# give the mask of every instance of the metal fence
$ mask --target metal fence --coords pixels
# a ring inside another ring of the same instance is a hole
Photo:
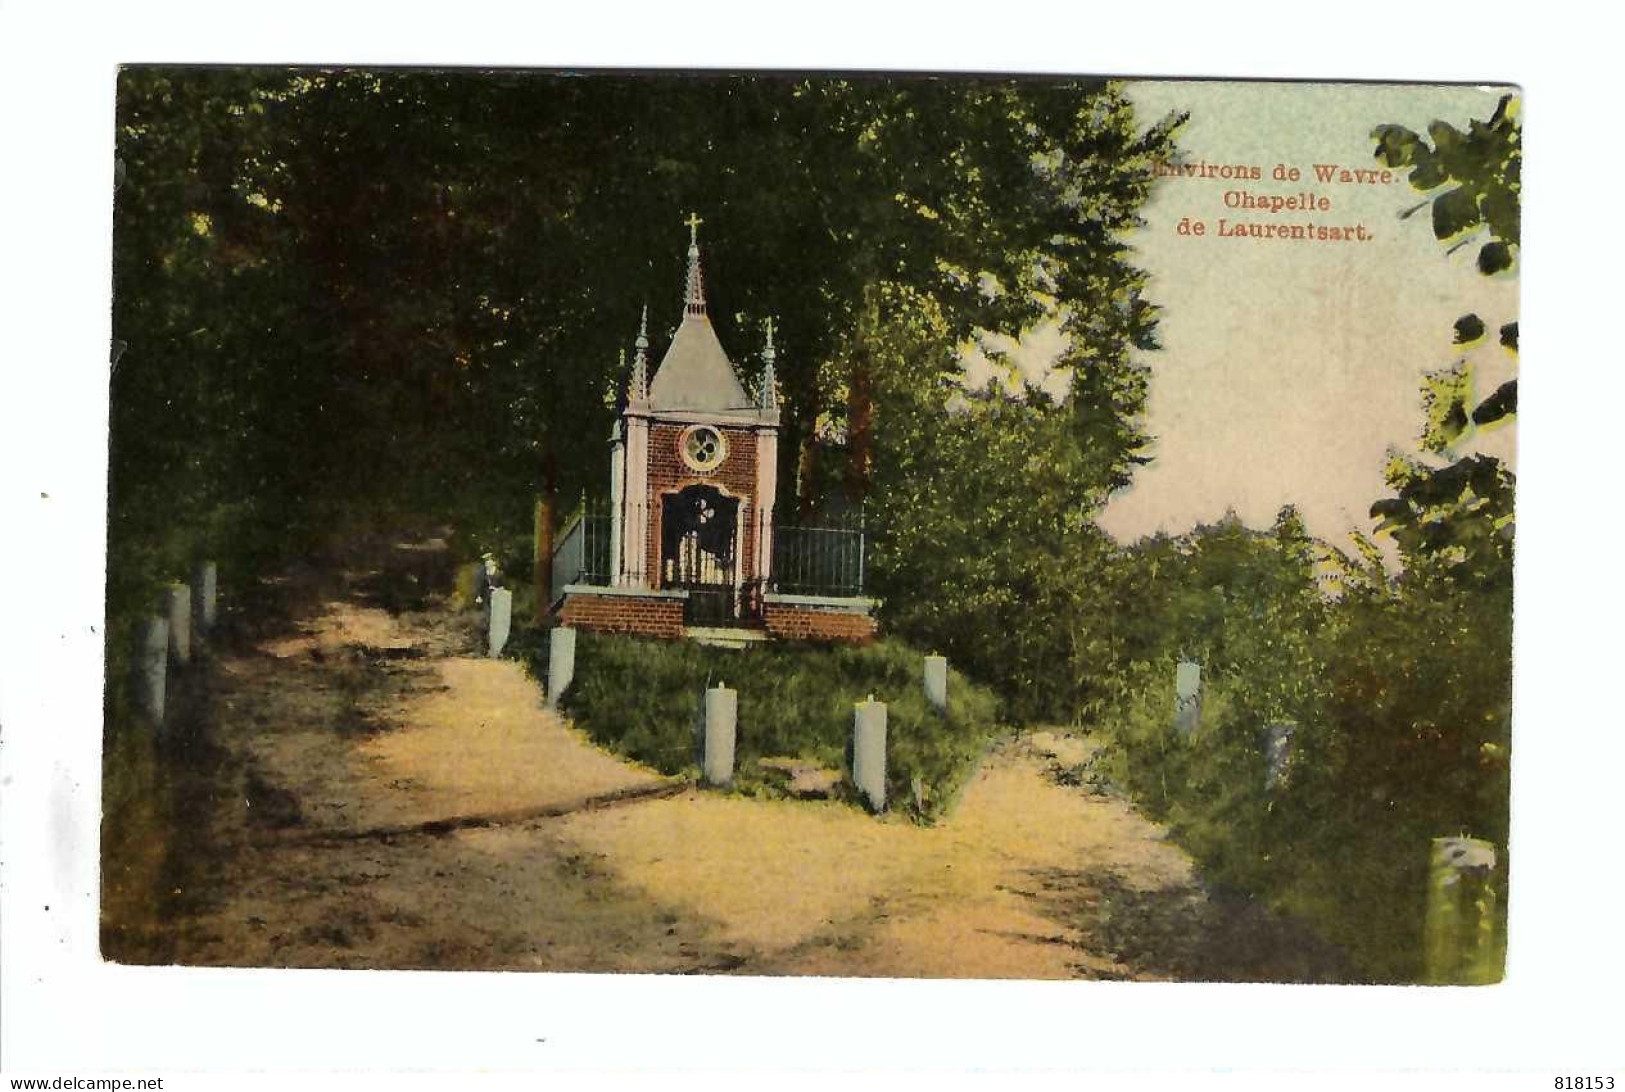
[[[770,590],[782,593],[855,598],[863,593],[865,569],[865,535],[861,526],[835,527],[781,525],[774,527],[772,568],[769,583]]]
[[[775,523],[772,528],[773,544],[771,570],[764,589],[771,592],[836,597],[861,597],[865,579],[865,532],[859,519],[837,525],[815,526]],[[608,504],[590,503],[568,522],[557,540],[552,565],[552,590],[555,601],[568,584],[607,586],[616,581],[612,558],[613,518]],[[727,582],[734,583],[742,576],[754,578],[753,563],[742,557],[727,558]],[[657,531],[652,517],[660,510],[654,504],[641,521],[651,534]],[[760,540],[762,516],[757,513],[752,541]],[[649,575],[657,585],[667,580],[660,567]],[[673,586],[688,586],[694,582],[673,573]],[[643,572],[626,574],[632,583],[642,584]]]
[[[612,520],[607,511],[585,510],[572,519],[558,538],[553,557],[551,579],[552,598],[556,601],[562,594],[565,586],[572,584],[603,586],[610,584],[613,578],[611,555]]]

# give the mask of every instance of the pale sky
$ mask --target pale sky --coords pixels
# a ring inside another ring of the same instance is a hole
[[[1191,178],[1162,179],[1144,214],[1149,225],[1132,238],[1139,264],[1151,273],[1150,297],[1161,306],[1162,351],[1144,355],[1153,372],[1147,420],[1155,462],[1139,471],[1132,486],[1112,499],[1101,523],[1123,541],[1161,529],[1176,533],[1233,509],[1251,526],[1267,525],[1284,503],[1298,504],[1313,534],[1340,543],[1350,528],[1370,529],[1369,505],[1385,493],[1382,472],[1391,444],[1412,452],[1423,421],[1419,386],[1423,373],[1449,363],[1454,320],[1470,310],[1481,314],[1492,334],[1471,357],[1480,369],[1480,398],[1512,374],[1511,361],[1495,342],[1494,330],[1516,317],[1517,280],[1484,278],[1473,266],[1478,246],[1469,244],[1450,257],[1434,238],[1426,209],[1402,222],[1397,213],[1421,199],[1408,185],[1323,185],[1313,180],[1314,162],[1374,168],[1369,132],[1378,124],[1397,121],[1421,132],[1436,117],[1464,129],[1469,118],[1489,119],[1502,92],[1492,88],[1155,81],[1131,83],[1129,92],[1146,121],[1180,109],[1192,115],[1179,141],[1187,162],[1259,164],[1265,178],[1247,184]],[[1262,223],[1362,224],[1375,238],[1366,244],[1218,238],[1219,218]],[[1226,209],[1223,194],[1233,189],[1283,197],[1302,192],[1331,198],[1330,212],[1272,214]],[[1510,458],[1514,431],[1509,426],[1480,438],[1475,449]],[[1208,236],[1175,234],[1184,216],[1207,220]],[[1277,162],[1302,169],[1297,184],[1271,179]],[[1043,332],[1027,339],[1034,364],[1044,344]]]

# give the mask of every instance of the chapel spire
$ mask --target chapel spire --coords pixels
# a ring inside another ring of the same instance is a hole
[[[705,317],[706,308],[700,262],[700,255],[697,239],[698,228],[704,221],[692,212],[685,222],[690,229],[691,237],[688,253],[688,264],[685,297],[685,317]]]
[[[647,332],[648,309],[646,303],[643,308],[639,332],[634,344],[635,349],[633,368],[630,382],[629,399],[637,401],[647,401],[649,394],[648,365],[647,361],[649,342]]]
[[[745,388],[721,344],[713,325],[708,318],[700,267],[698,228],[702,221],[693,213],[685,221],[690,231],[687,283],[683,318],[676,327],[657,368],[650,368],[648,408],[657,413],[669,410],[702,411],[754,419],[758,412],[755,399]]]

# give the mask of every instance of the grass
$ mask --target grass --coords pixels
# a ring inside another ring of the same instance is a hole
[[[581,632],[578,637],[575,677],[561,704],[567,715],[599,744],[669,774],[697,772],[703,691],[721,683],[739,692],[735,785],[744,792],[772,793],[775,785],[758,764],[762,758],[792,757],[847,771],[854,704],[871,695],[888,704],[887,806],[923,823],[937,820],[952,804],[997,729],[999,703],[995,695],[950,669],[948,713],[937,712],[923,697],[922,653],[890,638],[862,646],[777,642],[736,651],[683,642]],[[515,652],[538,678],[546,678],[546,631],[532,631],[522,637]]]

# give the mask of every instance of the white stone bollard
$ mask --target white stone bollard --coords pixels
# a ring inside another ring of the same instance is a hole
[[[195,568],[191,588],[192,642],[195,651],[202,651],[211,638],[217,619],[217,590],[218,572],[216,562],[204,561]]]
[[[733,781],[734,773],[737,720],[737,691],[728,689],[720,681],[718,686],[707,690],[704,703],[703,776],[707,784],[719,786],[728,785]]]
[[[1268,764],[1265,783],[1266,791],[1274,791],[1284,780],[1286,770],[1292,756],[1294,745],[1294,735],[1298,725],[1294,722],[1277,722],[1267,725],[1265,751]]]
[[[488,627],[488,654],[492,659],[500,656],[510,635],[512,610],[512,591],[504,588],[493,588],[490,592],[490,609]]]
[[[1179,661],[1176,671],[1176,695],[1174,719],[1177,730],[1187,738],[1196,731],[1200,723],[1202,693],[1201,686],[1201,665],[1191,661]]]
[[[865,702],[856,703],[854,717],[854,736],[852,770],[854,784],[875,812],[883,811],[886,804],[886,760],[887,706],[870,695]]]
[[[1492,984],[1502,979],[1505,946],[1500,927],[1494,878],[1497,865],[1496,847],[1488,841],[1465,837],[1446,837],[1432,840],[1427,907],[1424,928],[1424,984]]]
[[[155,616],[148,619],[141,630],[136,671],[139,703],[143,711],[153,722],[161,727],[164,720],[169,640],[169,623],[164,617]]]
[[[926,699],[941,712],[946,713],[948,708],[948,666],[947,659],[940,655],[933,654],[924,657],[924,690]]]
[[[547,708],[556,709],[564,691],[573,679],[576,641],[576,631],[572,628],[560,626],[550,630],[547,691]]]
[[[191,651],[191,591],[187,585],[175,582],[166,588],[162,598],[168,624],[169,656],[177,667],[183,667],[189,663]]]

